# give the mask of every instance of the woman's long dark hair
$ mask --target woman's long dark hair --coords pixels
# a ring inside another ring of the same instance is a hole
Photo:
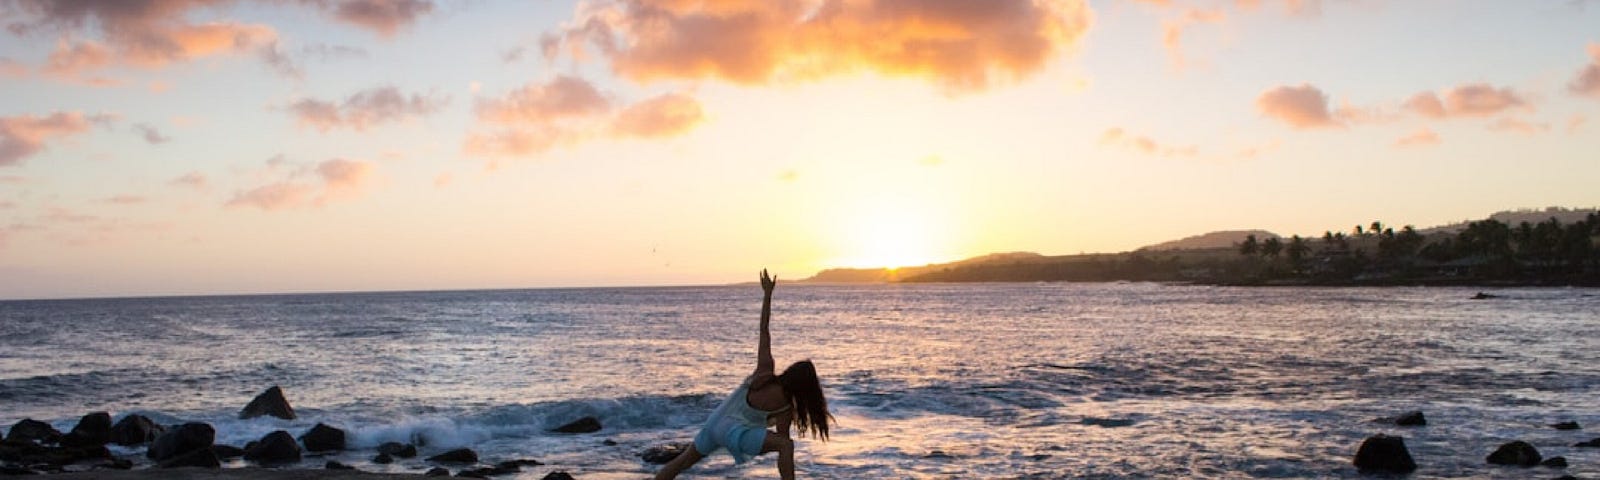
[[[802,436],[809,432],[816,438],[826,441],[829,436],[829,428],[833,419],[827,408],[827,403],[813,363],[808,360],[796,362],[788,367],[777,378],[789,397],[794,409],[794,418],[793,423]]]

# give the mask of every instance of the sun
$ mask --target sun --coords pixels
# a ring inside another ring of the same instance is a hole
[[[904,199],[879,198],[856,204],[854,208],[843,215],[841,229],[843,257],[841,265],[862,268],[893,268],[924,265],[935,261],[937,247],[942,241],[938,218],[929,206],[915,204]]]

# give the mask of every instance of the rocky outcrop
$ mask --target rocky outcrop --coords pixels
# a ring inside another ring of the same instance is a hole
[[[560,433],[590,433],[598,431],[602,429],[602,425],[597,418],[590,416],[586,416],[551,430]]]
[[[574,480],[574,477],[565,471],[553,471],[544,476],[541,480]]]
[[[307,451],[316,452],[341,451],[346,448],[346,434],[343,430],[319,423],[300,437]]]
[[[378,453],[386,454],[400,458],[412,458],[417,456],[417,450],[415,446],[410,444],[404,444],[396,442],[386,442],[379,445],[377,449]]]
[[[265,415],[285,419],[295,419],[296,415],[279,386],[272,386],[252,400],[240,413],[239,418],[244,419],[254,418]]]
[[[1487,463],[1498,465],[1509,465],[1529,467],[1537,465],[1541,462],[1543,456],[1530,444],[1523,441],[1514,441],[1503,444],[1492,453],[1486,457]]]
[[[203,448],[183,453],[159,462],[158,467],[163,468],[195,467],[216,469],[221,468],[221,463],[219,458],[211,448]]]
[[[442,467],[434,467],[426,472],[424,475],[428,477],[446,477],[450,476],[450,471]]]
[[[245,452],[244,449],[228,445],[213,445],[211,448],[212,452],[220,459],[226,459],[239,458],[243,456]]]
[[[1580,442],[1573,445],[1577,447],[1600,448],[1600,437],[1597,437],[1588,441]]]
[[[643,461],[653,464],[664,464],[669,462],[681,454],[690,445],[682,443],[675,443],[651,447],[642,452],[640,456]]]
[[[1539,465],[1552,468],[1565,468],[1569,466],[1567,459],[1561,456],[1556,456],[1543,460]]]
[[[63,446],[101,446],[109,443],[112,424],[111,417],[108,412],[95,412],[83,416],[75,427],[68,433],[62,436],[60,441]]]
[[[302,457],[300,447],[292,436],[286,431],[278,430],[268,434],[245,449],[244,459],[262,465],[279,465],[298,462]]]
[[[152,443],[147,452],[147,457],[159,463],[164,462],[197,450],[205,450],[209,452],[214,442],[215,430],[210,424],[192,422],[183,424],[161,435]]]
[[[129,446],[141,445],[153,441],[165,432],[165,428],[143,415],[132,414],[125,417],[110,428],[109,435],[109,441],[118,445]]]
[[[432,462],[445,463],[463,463],[468,464],[477,463],[479,458],[476,452],[467,448],[461,448],[459,449],[451,450],[435,456],[429,457],[425,460]]]
[[[63,434],[47,423],[30,419],[23,419],[12,426],[5,437],[5,441],[12,442],[53,443],[58,443]]]
[[[1353,461],[1354,465],[1363,472],[1383,472],[1404,474],[1415,471],[1417,466],[1405,445],[1403,437],[1379,434],[1368,438],[1360,445]]]
[[[1394,421],[1395,424],[1401,426],[1424,426],[1428,424],[1422,411],[1411,411],[1398,416]]]
[[[1581,426],[1577,422],[1573,421],[1566,421],[1549,425],[1553,428],[1557,430],[1580,430]]]

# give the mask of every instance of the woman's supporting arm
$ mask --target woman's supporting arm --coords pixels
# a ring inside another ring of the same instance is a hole
[[[770,277],[764,268],[761,273],[761,285],[764,292],[760,320],[760,331],[758,353],[758,361],[755,374],[765,373],[770,374],[774,372],[775,364],[771,352],[771,341],[769,327],[771,312],[771,303],[772,293],[776,283],[775,277]]]

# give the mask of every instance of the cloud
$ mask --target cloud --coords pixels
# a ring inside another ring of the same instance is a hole
[[[969,0],[965,1],[879,0],[842,0],[819,3],[799,0],[726,0],[711,2],[679,0],[604,0],[584,4],[569,25],[541,41],[548,58],[567,52],[580,59],[593,47],[617,75],[638,82],[666,79],[718,79],[740,84],[762,84],[776,81],[809,80],[865,71],[886,75],[927,79],[952,92],[980,90],[1033,75],[1076,45],[1091,23],[1089,8],[1082,0]]]
[[[313,206],[323,206],[333,201],[358,196],[372,177],[374,168],[370,162],[337,158],[319,163],[313,167],[300,169],[292,172],[285,178],[247,190],[238,192],[224,205],[228,207],[255,207],[266,211]],[[280,163],[269,160],[269,170],[277,170]]]
[[[1531,110],[1532,106],[1518,94],[1508,88],[1498,88],[1485,84],[1478,83],[1459,86],[1445,90],[1442,96],[1430,91],[1416,94],[1402,104],[1403,109],[1422,116],[1436,119],[1470,117],[1485,117],[1513,110]]]
[[[143,139],[150,144],[159,144],[169,142],[171,138],[163,135],[154,127],[150,125],[141,123],[142,124],[136,124],[132,127],[138,131]]]
[[[335,3],[317,2],[331,12],[335,19],[343,22],[370,30],[384,37],[392,37],[402,28],[414,24],[417,20],[433,11],[433,2],[426,0],[346,0]]]
[[[626,137],[658,138],[676,136],[691,130],[703,120],[704,116],[699,102],[693,98],[683,94],[665,94],[632,105],[622,111],[612,123],[611,131],[614,136]]]
[[[537,126],[503,130],[491,133],[473,133],[468,135],[463,147],[464,153],[474,156],[497,157],[526,157],[545,152],[557,146],[575,144],[582,138],[576,132],[552,126]]]
[[[84,133],[94,123],[110,122],[111,116],[95,115],[86,116],[77,112],[57,112],[48,116],[42,117],[23,115],[8,117],[0,117],[0,167],[17,164],[26,158],[42,151],[49,140]]]
[[[1552,128],[1548,123],[1536,123],[1524,121],[1513,117],[1505,117],[1499,119],[1494,122],[1489,124],[1487,128],[1492,131],[1512,133],[1517,133],[1525,135],[1530,135],[1547,132]]]
[[[204,189],[208,184],[208,180],[206,176],[198,172],[189,172],[168,182],[171,185],[181,187],[197,189]]]
[[[563,119],[587,117],[605,113],[611,108],[610,102],[590,83],[580,78],[565,76],[559,76],[545,84],[528,84],[509,93],[505,98],[480,101],[476,108],[477,116],[481,121],[498,125],[541,124]]]
[[[1103,132],[1100,138],[1101,145],[1118,147],[1133,150],[1148,155],[1156,155],[1168,157],[1192,157],[1198,155],[1198,147],[1192,145],[1177,147],[1162,144],[1147,136],[1130,134],[1120,127],[1114,127]]]
[[[0,57],[0,77],[17,78],[28,76],[30,70],[26,65],[6,57]]]
[[[1171,61],[1175,67],[1181,68],[1186,65],[1187,61],[1182,51],[1181,41],[1184,31],[1190,26],[1202,23],[1220,23],[1226,20],[1226,14],[1222,9],[1206,10],[1190,8],[1181,15],[1163,22],[1162,27],[1163,34],[1162,40]]]
[[[397,122],[410,117],[421,117],[437,112],[448,103],[448,99],[413,94],[408,97],[392,86],[373,88],[355,93],[340,103],[307,98],[290,105],[287,109],[297,120],[299,124],[313,127],[322,132],[338,128],[348,128],[359,131],[385,123]]]
[[[142,196],[123,194],[125,195],[117,195],[101,199],[100,202],[103,203],[119,205],[133,205],[145,203],[148,199]]]
[[[1585,124],[1587,123],[1587,117],[1582,115],[1575,114],[1569,118],[1566,124],[1566,132],[1570,134],[1575,133]]]
[[[1569,92],[1580,95],[1600,98],[1600,44],[1590,43],[1586,47],[1592,61],[1579,71],[1577,75],[1568,85]]]
[[[1396,140],[1393,145],[1396,147],[1414,147],[1431,146],[1439,144],[1441,141],[1437,133],[1426,127],[1423,127],[1411,133]]]
[[[1342,127],[1343,123],[1330,114],[1327,95],[1317,88],[1308,84],[1297,86],[1279,86],[1262,93],[1256,100],[1257,109],[1263,114],[1287,123],[1294,128],[1301,129],[1336,127]]]

